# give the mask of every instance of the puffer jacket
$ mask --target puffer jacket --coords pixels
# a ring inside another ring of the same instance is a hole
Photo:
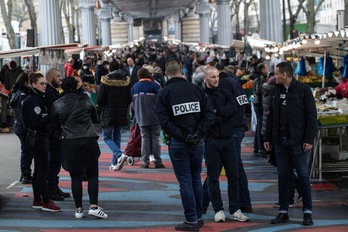
[[[93,124],[97,122],[97,113],[95,105],[87,95],[80,95],[75,92],[68,92],[64,94],[63,92],[62,96],[57,100],[53,103],[51,114],[54,131],[58,132],[58,140],[71,139],[83,138],[94,137],[98,137]]]
[[[132,101],[131,91],[130,78],[124,71],[116,70],[103,77],[102,76],[97,99],[97,105],[101,108],[102,112],[100,118],[100,123],[101,127],[114,126],[118,125],[123,126],[128,124],[128,119],[127,117],[129,106]]]
[[[267,118],[270,113],[270,106],[272,98],[272,97],[271,93],[274,86],[267,83],[264,83],[262,86],[262,96],[263,94],[262,101],[263,110],[262,123],[261,134],[264,135],[266,130],[266,128]]]

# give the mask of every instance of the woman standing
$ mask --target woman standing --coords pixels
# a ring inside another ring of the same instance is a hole
[[[33,157],[32,153],[28,150],[26,142],[27,131],[23,124],[22,107],[22,103],[29,93],[30,87],[29,75],[26,73],[21,73],[18,77],[15,84],[11,90],[12,96],[10,102],[10,106],[12,110],[14,119],[13,130],[18,137],[20,141],[21,145],[21,155],[20,162],[21,176],[20,181],[24,184],[32,184],[31,167]]]
[[[34,160],[34,170],[32,184],[34,200],[32,208],[37,209],[41,209],[45,211],[57,212],[61,210],[61,208],[55,205],[55,203],[49,199],[47,184],[48,168],[48,134],[52,133],[52,128],[48,114],[48,111],[45,105],[44,97],[47,83],[45,77],[40,73],[32,73],[30,76],[31,89],[29,91],[29,95],[23,102],[22,113],[24,126],[27,130],[27,136],[26,140],[29,151],[33,154]]]
[[[98,183],[99,172],[98,165],[98,159],[100,155],[100,150],[97,141],[98,135],[94,128],[93,123],[97,122],[97,112],[95,106],[91,100],[86,94],[77,94],[77,80],[73,77],[66,77],[62,82],[61,86],[63,90],[60,98],[54,102],[51,113],[54,129],[58,132],[63,160],[62,165],[65,170],[69,172],[71,179],[71,186],[76,208],[75,218],[80,219],[84,217],[82,202],[82,195],[83,191],[82,187],[83,175],[86,174],[88,181],[88,192],[90,200],[90,206],[88,214],[99,218],[106,218],[109,216],[104,213],[102,208],[98,206],[98,192],[99,188]]]

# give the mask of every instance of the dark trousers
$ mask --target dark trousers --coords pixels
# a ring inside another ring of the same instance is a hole
[[[42,134],[38,135],[38,140],[34,146],[28,146],[29,151],[32,152],[34,159],[34,171],[33,175],[32,184],[34,199],[35,201],[39,201],[43,200],[44,203],[48,203],[49,199],[47,187],[48,165],[48,140],[46,136],[47,135],[40,135]]]
[[[58,176],[61,169],[62,158],[60,150],[60,147],[59,140],[54,138],[51,135],[49,138],[49,161],[48,182],[48,186],[50,190],[55,190],[58,188],[59,180],[59,176]]]
[[[254,110],[256,115],[257,121],[256,129],[254,139],[254,152],[258,153],[259,152],[263,152],[263,137],[261,134],[262,123],[263,113],[263,108],[261,104],[257,104],[255,105],[254,106]]]
[[[30,176],[31,174],[31,167],[33,158],[33,154],[30,152],[29,152],[26,141],[27,132],[22,123],[18,121],[15,121],[13,126],[13,130],[14,132],[18,137],[20,141],[21,147],[20,167],[22,176]]]
[[[88,180],[88,193],[90,201],[90,204],[94,204],[98,205],[99,179],[98,181],[99,174],[98,163],[94,163],[94,164],[85,170],[86,175]],[[70,172],[71,182],[71,187],[73,196],[75,203],[75,207],[78,208],[82,208],[82,204],[83,188],[82,184],[84,172],[80,171],[81,172]]]

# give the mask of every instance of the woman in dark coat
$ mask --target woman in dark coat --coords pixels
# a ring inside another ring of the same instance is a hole
[[[98,161],[100,154],[100,150],[97,141],[98,135],[94,127],[93,123],[97,122],[97,112],[95,106],[89,97],[83,94],[78,94],[77,90],[77,82],[74,77],[66,77],[62,82],[61,86],[64,91],[59,99],[54,102],[51,113],[54,128],[60,141],[60,146],[63,160],[62,165],[65,170],[69,172],[71,179],[71,186],[76,208],[75,216],[78,220],[84,217],[82,203],[82,183],[84,172],[88,180],[88,192],[90,200],[90,206],[88,214],[99,218],[106,218],[109,216],[104,213],[102,208],[98,206],[99,176]]]

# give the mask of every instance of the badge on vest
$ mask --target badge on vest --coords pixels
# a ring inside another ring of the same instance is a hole
[[[180,104],[174,105],[172,107],[173,111],[173,115],[176,116],[192,113],[196,113],[201,112],[200,105],[200,103],[198,102],[189,102],[187,103]]]
[[[246,95],[241,95],[237,97],[236,98],[236,99],[239,105],[241,106],[247,104],[249,104],[249,102]]]

